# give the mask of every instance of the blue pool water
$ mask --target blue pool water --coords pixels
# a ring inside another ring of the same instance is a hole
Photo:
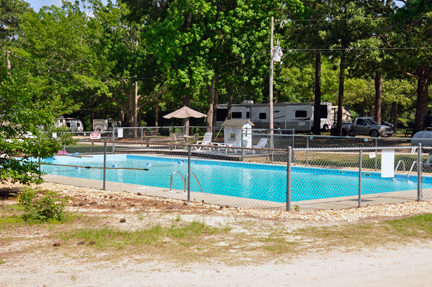
[[[205,193],[219,194],[229,196],[279,202],[286,202],[287,178],[286,166],[279,165],[259,164],[223,161],[199,160],[191,160],[191,172],[195,173]],[[187,159],[154,157],[150,156],[124,155],[109,155],[107,159],[107,167],[149,168],[149,171],[125,170],[106,170],[106,177],[107,181],[151,186],[165,188],[169,188],[171,174],[176,171],[182,172],[183,176],[187,175]],[[359,182],[358,177],[358,171],[351,171],[319,168],[293,167],[291,191],[293,201],[329,198],[357,195]],[[410,176],[410,180],[406,181],[406,175],[397,175],[393,178],[381,178],[380,173],[364,172],[362,179],[362,194],[368,194],[409,190],[417,189],[417,176]],[[42,170],[48,174],[99,180],[103,180],[103,170],[43,165]],[[55,157],[45,161],[54,164],[74,165],[98,167],[103,167],[103,156],[87,157]],[[174,175],[173,188],[183,190],[183,183],[178,175]],[[424,177],[422,188],[432,188],[432,178]],[[201,191],[192,176],[191,185],[191,191]]]

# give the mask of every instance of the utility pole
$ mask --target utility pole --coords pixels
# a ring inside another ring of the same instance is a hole
[[[273,118],[273,69],[274,63],[273,56],[274,58],[273,43],[274,23],[274,17],[271,17],[271,29],[270,50],[270,55],[271,57],[270,64],[269,95],[269,107],[270,111],[269,118],[270,140],[270,148],[273,148],[273,131],[274,127]]]

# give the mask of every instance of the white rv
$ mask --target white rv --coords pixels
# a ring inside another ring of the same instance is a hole
[[[278,103],[274,105],[273,111],[274,117],[274,129],[295,129],[295,131],[310,131],[313,126],[313,103]],[[253,104],[253,101],[245,101],[241,104],[232,104],[232,119],[249,119],[255,126],[255,128],[262,129],[260,128],[269,129],[269,108],[268,104]],[[331,126],[331,103],[321,103],[321,129],[329,129]],[[228,104],[220,104],[217,109],[217,126],[220,127],[227,117],[228,113]]]
[[[93,119],[93,131],[99,131],[97,132],[106,131],[111,131],[116,127],[121,127],[121,121],[120,121],[110,118],[106,119]]]
[[[343,108],[342,119],[342,123],[352,123],[352,117],[349,111],[344,107]],[[332,107],[331,108],[331,118],[333,126],[336,127],[337,119],[338,107],[336,106]]]
[[[83,132],[83,125],[82,121],[76,118],[66,118],[62,116],[58,117],[55,125],[56,127],[65,126],[69,127],[70,128],[72,132]]]

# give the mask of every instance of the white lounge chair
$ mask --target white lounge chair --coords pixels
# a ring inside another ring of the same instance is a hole
[[[265,148],[267,144],[268,140],[267,138],[261,138],[259,142],[255,145],[252,145],[252,148]],[[254,155],[256,151],[256,150],[251,151],[253,152]]]
[[[201,150],[202,146],[208,146],[213,145],[212,141],[211,143],[212,137],[212,133],[210,132],[206,132],[204,136],[202,141],[197,141],[195,147],[196,150]],[[211,148],[208,149],[211,150]],[[200,144],[201,146],[199,146]]]

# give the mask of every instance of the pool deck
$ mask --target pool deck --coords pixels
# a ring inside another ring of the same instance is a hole
[[[234,207],[271,210],[286,210],[286,203],[259,200],[205,193],[192,191],[190,195],[190,200],[200,202],[204,200],[205,203]],[[111,191],[124,191],[134,193],[140,192],[143,195],[182,200],[187,200],[187,194],[180,190],[175,190],[171,191],[167,188],[163,188],[106,181],[106,190]],[[346,196],[348,197],[330,198],[325,199],[291,202],[291,210],[294,210],[297,205],[300,210],[333,209],[340,209],[353,208],[358,206],[358,196]],[[362,195],[362,206],[394,203],[398,203],[417,200],[417,190],[381,193],[366,195]],[[89,188],[103,189],[103,180],[86,179],[62,176],[54,175],[44,175],[44,181]],[[432,189],[423,189],[423,200],[432,201]]]
[[[242,161],[252,158],[256,160],[264,160],[269,161],[272,157],[272,153],[267,152],[258,150],[254,153],[250,150],[245,150],[242,156],[241,150],[237,153],[233,152],[228,152],[226,147],[217,147],[210,151],[206,149],[197,150],[194,148],[191,149],[191,157],[235,161]],[[176,148],[177,149],[159,148],[115,148],[115,154],[141,154],[166,155],[170,156],[175,155],[187,157],[188,155],[188,150]],[[280,156],[281,153],[274,152],[273,156]],[[286,153],[282,155],[286,157]]]

